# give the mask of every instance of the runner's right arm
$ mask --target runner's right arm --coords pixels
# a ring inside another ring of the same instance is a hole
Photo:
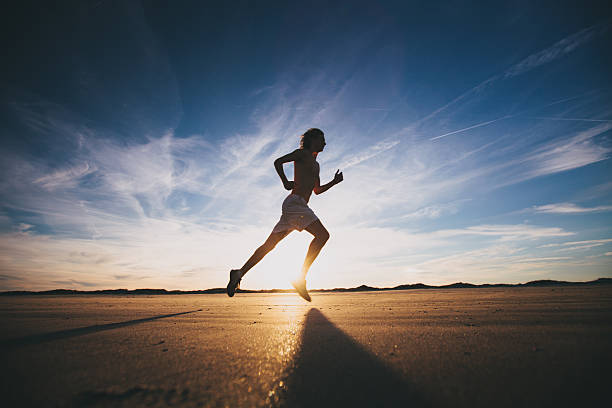
[[[296,149],[296,150],[275,160],[274,162],[274,166],[282,182],[284,187],[288,190],[292,190],[294,186],[294,181],[289,181],[286,176],[283,169],[283,164],[289,162],[299,161],[304,151],[300,149]]]

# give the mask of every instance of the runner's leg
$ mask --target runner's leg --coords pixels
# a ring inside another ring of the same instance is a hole
[[[285,237],[292,231],[288,230],[287,231],[277,232],[278,233],[272,232],[266,240],[260,247],[256,249],[252,256],[248,259],[241,269],[243,276],[263,258],[267,254]]]
[[[314,236],[314,239],[312,240],[307,253],[302,269],[301,279],[305,279],[305,277],[312,264],[329,238],[330,237],[329,233],[326,229],[322,224],[320,220],[316,220],[316,221],[307,226],[305,229]]]

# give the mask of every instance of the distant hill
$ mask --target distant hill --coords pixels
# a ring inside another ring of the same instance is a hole
[[[423,289],[451,289],[474,288],[513,287],[532,287],[565,286],[606,285],[612,285],[612,278],[600,278],[596,280],[584,282],[573,282],[550,280],[538,280],[525,283],[515,284],[474,284],[459,282],[451,284],[439,286],[428,285],[421,283],[400,285],[388,288],[380,288],[363,285],[357,287],[351,288],[317,289],[310,290],[310,292],[357,292],[402,290]],[[213,288],[209,289],[185,291],[177,290],[155,289],[136,289],[132,290],[124,289],[108,289],[102,290],[84,291],[69,289],[58,289],[43,291],[8,291],[0,292],[0,296],[39,295],[163,295],[167,294],[171,295],[180,294],[221,294],[226,292],[226,288]],[[293,293],[293,289],[244,290],[239,288],[238,292],[247,293]]]

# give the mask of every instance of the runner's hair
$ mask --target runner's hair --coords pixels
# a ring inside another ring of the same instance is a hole
[[[317,128],[309,128],[302,136],[301,134],[300,144],[300,148],[310,148],[311,141],[316,138],[319,137],[323,137],[324,135],[323,131]]]

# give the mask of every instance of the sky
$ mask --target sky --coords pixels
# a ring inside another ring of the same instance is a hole
[[[279,218],[285,191],[273,165],[273,160],[299,147],[299,135],[312,126],[324,130],[327,145],[319,157],[321,183],[329,182],[338,168],[345,180],[321,195],[313,195],[309,204],[332,235],[307,276],[310,289],[366,285],[386,287],[410,283],[518,283],[541,279],[583,281],[612,276],[612,13],[605,1],[503,2],[319,1],[123,2],[99,1],[21,2],[3,14],[1,41],[5,55],[0,77],[0,290],[155,288],[191,290],[226,286],[230,269],[239,268],[268,235]],[[294,231],[243,278],[243,289],[287,288],[300,269],[311,235]],[[284,170],[292,178],[291,163]]]

